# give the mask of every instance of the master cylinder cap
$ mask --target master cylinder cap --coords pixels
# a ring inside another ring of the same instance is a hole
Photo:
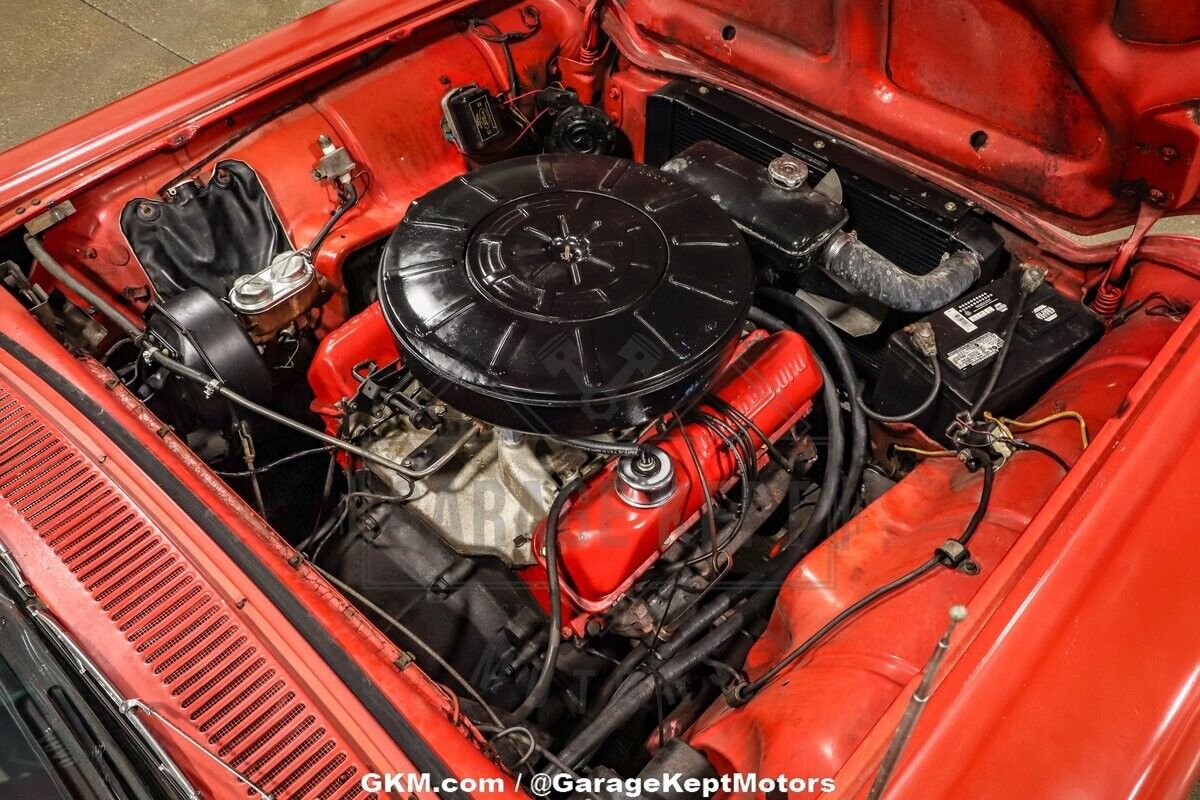
[[[746,243],[732,221],[715,203],[674,177],[631,161],[595,155],[553,154],[503,160],[454,179],[413,202],[385,249],[378,282],[383,313],[414,375],[441,400],[482,421],[519,430],[566,435],[587,435],[641,425],[699,393],[731,353],[752,297],[752,267]]]

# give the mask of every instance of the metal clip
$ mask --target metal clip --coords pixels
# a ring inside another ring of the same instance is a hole
[[[328,135],[322,134],[317,140],[323,154],[312,173],[314,180],[336,180],[344,185],[350,182],[352,173],[357,166],[345,147],[336,147]]]

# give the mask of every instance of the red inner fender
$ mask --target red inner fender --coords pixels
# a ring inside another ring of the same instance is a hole
[[[676,472],[677,486],[669,501],[655,508],[636,508],[620,498],[615,489],[615,461],[592,478],[563,512],[559,527],[558,538],[563,594],[586,613],[605,611],[655,560],[701,510],[704,498],[695,464],[677,426],[654,442],[668,454]],[[711,391],[744,414],[773,440],[778,439],[812,408],[812,401],[823,382],[809,345],[800,334],[786,331],[766,336],[758,332],[745,340],[739,356],[722,372]],[[683,426],[703,470],[703,479],[714,494],[737,474],[737,462],[723,440],[705,424],[691,423]],[[522,573],[544,599],[545,571],[539,566]],[[545,533],[545,520],[535,532],[535,552],[541,554]],[[715,416],[727,417],[715,409],[706,409]]]
[[[314,393],[312,410],[324,418],[330,433],[336,433],[342,411],[339,402],[357,393],[359,383],[354,374],[355,367],[370,360],[380,367],[387,366],[400,358],[394,338],[388,329],[378,302],[374,302],[328,335],[320,343],[308,372],[308,379]]]
[[[954,603],[969,604],[973,614],[986,613],[971,601],[1064,475],[1060,467],[1040,453],[1018,452],[997,473],[988,512],[971,543],[972,558],[981,566],[977,575],[941,568],[862,611],[770,683],[745,706],[732,709],[718,700],[688,734],[688,742],[703,752],[719,772],[827,776],[836,774],[866,735],[921,670],[946,625],[946,610]],[[928,459],[805,558],[784,584],[768,627],[745,659],[746,675],[757,678],[853,601],[927,560],[939,544],[960,534],[979,502],[981,479],[952,458]],[[1127,392],[1178,326],[1166,317],[1138,314],[1111,331],[1022,418],[1032,421],[1065,409],[1080,412],[1093,434],[1122,407]],[[1080,428],[1069,419],[1028,433],[1024,436],[1074,463],[1081,451]]]

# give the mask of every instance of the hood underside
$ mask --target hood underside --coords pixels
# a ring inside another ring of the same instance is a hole
[[[915,169],[952,174],[964,189],[1020,207],[1078,233],[1098,232],[1129,222],[1140,199],[1173,210],[1191,204],[1200,181],[1195,152],[1200,136],[1197,108],[1200,86],[1200,6],[1157,0],[1087,0],[1065,3],[1048,0],[868,0],[864,2],[748,0],[732,5],[716,0],[626,0],[620,33],[630,57],[666,70],[705,72],[777,105],[786,106],[895,157],[901,153]]]

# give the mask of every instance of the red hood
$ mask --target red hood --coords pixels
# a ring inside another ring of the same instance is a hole
[[[1199,188],[1200,6],[1160,0],[792,0],[626,0],[606,3],[605,26],[631,60],[667,73],[695,75],[728,84],[765,102],[832,129],[963,192],[1008,218],[1038,228],[1043,220],[1078,233],[1095,233],[1130,223],[1139,196],[1174,209],[1190,205]],[[103,173],[180,145],[205,124],[273,91],[385,41],[407,37],[415,27],[470,4],[463,2],[344,0],[2,154],[0,158],[0,231],[24,223],[24,215],[94,181]],[[291,43],[299,32],[314,33],[312,47],[297,50]]]
[[[1200,133],[1195,113],[1200,96],[1200,6],[1159,0],[872,0],[746,0],[732,5],[721,0],[626,0],[621,30],[608,26],[635,60],[660,69],[718,76],[722,81],[908,162],[913,168],[955,181],[983,201],[998,199],[1082,233],[1128,223],[1139,196],[1174,209],[1190,203],[1200,185],[1200,165],[1194,157]]]

